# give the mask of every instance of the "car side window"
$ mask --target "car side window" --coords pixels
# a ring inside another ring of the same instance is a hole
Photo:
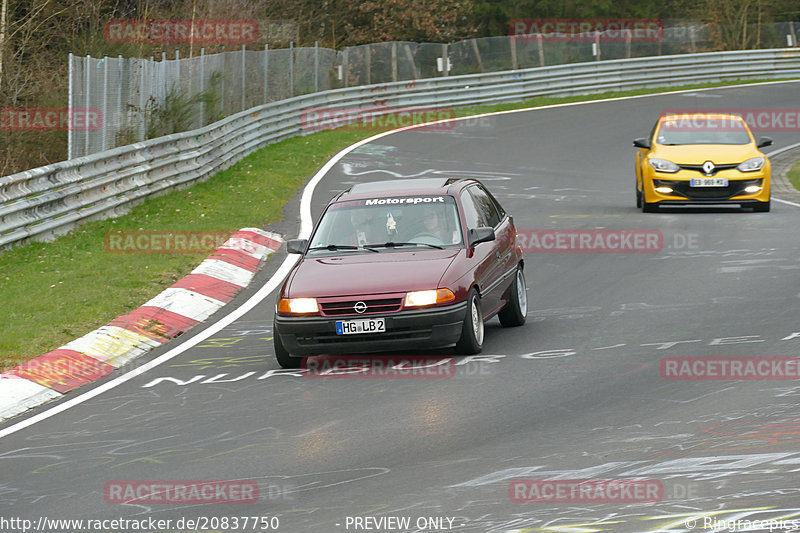
[[[475,202],[475,205],[485,226],[494,228],[499,224],[502,219],[499,208],[493,198],[481,186],[473,186],[468,189]]]
[[[483,220],[481,214],[468,190],[463,190],[460,195],[462,207],[464,212],[465,222],[467,229],[474,229],[480,227],[486,226],[487,222]]]

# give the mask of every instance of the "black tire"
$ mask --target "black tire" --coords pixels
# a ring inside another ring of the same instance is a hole
[[[642,192],[638,190],[638,186],[636,189],[636,207],[638,208],[642,208]]]
[[[658,203],[652,203],[648,202],[643,199],[642,202],[642,211],[645,213],[653,213],[658,212],[659,208],[659,207]]]
[[[769,200],[765,202],[760,202],[754,206],[754,212],[769,212],[770,210],[771,205],[771,201]]]
[[[521,326],[526,322],[527,306],[527,300],[526,285],[523,271],[521,265],[516,272],[515,279],[509,290],[509,303],[502,309],[498,315],[500,322],[503,327],[514,327]]]
[[[273,341],[276,360],[282,368],[291,369],[296,369],[300,367],[302,361],[302,357],[293,357],[286,349],[281,341],[275,325],[273,328]]]
[[[484,338],[484,331],[483,314],[480,299],[476,290],[471,289],[467,299],[467,309],[460,338],[456,345],[456,352],[461,355],[473,355],[481,352]]]

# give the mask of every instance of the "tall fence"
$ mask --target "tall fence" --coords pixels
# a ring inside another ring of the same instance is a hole
[[[448,44],[390,42],[351,47],[340,51],[317,47],[291,47],[286,49],[240,50],[188,58],[162,56],[149,59],[114,57],[97,58],[70,56],[70,84],[69,109],[90,111],[96,119],[87,123],[87,127],[72,128],[69,133],[69,159],[168,134],[202,127],[229,115],[261,105],[305,94],[333,89],[457,75],[484,73],[591,61],[704,52],[713,47],[712,28],[704,25],[666,26],[658,41],[639,41],[598,33],[592,42],[552,42],[540,34],[517,38],[505,36],[474,39]],[[796,46],[800,23],[787,22],[761,26],[758,41],[767,48]]]
[[[594,62],[472,75],[453,76],[419,80],[415,83],[398,82],[333,90],[290,98],[237,113],[205,127],[115,148],[104,152],[42,167],[0,178],[0,249],[32,239],[41,240],[63,233],[86,221],[122,213],[134,203],[152,195],[188,185],[211,176],[261,147],[284,138],[302,134],[304,111],[323,106],[341,107],[346,110],[364,108],[373,113],[376,86],[387,111],[402,107],[419,109],[428,106],[459,106],[517,101],[543,95],[555,96],[737,79],[800,78],[800,50],[777,49],[745,52],[725,52]]]

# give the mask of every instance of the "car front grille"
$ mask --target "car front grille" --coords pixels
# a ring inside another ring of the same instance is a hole
[[[359,316],[377,314],[385,314],[399,311],[402,305],[403,298],[398,297],[394,298],[352,300],[332,302],[320,302],[321,312],[323,316],[343,316],[350,315]],[[366,310],[361,313],[356,311],[356,305],[360,303],[366,304]]]
[[[667,186],[673,189],[672,195],[681,196],[695,200],[726,200],[735,196],[744,195],[749,193],[743,192],[745,188],[752,185],[762,185],[763,179],[754,179],[750,180],[729,180],[727,187],[690,187],[690,181],[654,180],[655,186]]]
[[[704,176],[713,176],[721,171],[726,170],[737,168],[738,164],[719,164],[714,167],[711,173],[707,174],[705,172],[702,165],[679,164],[680,169],[696,171]]]

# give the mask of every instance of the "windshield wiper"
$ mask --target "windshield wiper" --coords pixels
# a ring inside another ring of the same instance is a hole
[[[377,250],[373,250],[366,247],[360,247],[352,245],[329,244],[324,246],[317,246],[309,248],[308,251],[312,251],[325,250],[329,251],[348,250],[352,250],[367,249],[372,252],[377,252]]]
[[[438,249],[443,249],[443,247],[438,245],[422,242],[394,242],[390,241],[383,244],[368,244],[363,246],[366,248],[384,247],[389,248],[401,246],[426,246]]]

